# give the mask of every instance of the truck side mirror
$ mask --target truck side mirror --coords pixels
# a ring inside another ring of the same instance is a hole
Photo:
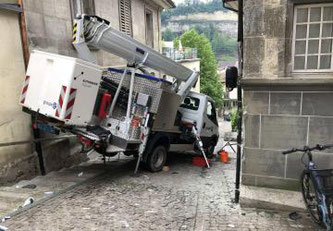
[[[225,80],[226,88],[231,91],[233,89],[237,87],[238,74],[238,70],[237,67],[231,66],[233,67],[228,67],[226,70],[226,76]]]

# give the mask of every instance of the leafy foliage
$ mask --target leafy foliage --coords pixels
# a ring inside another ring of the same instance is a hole
[[[237,111],[235,108],[230,114],[230,118],[232,127],[232,131],[237,131]]]
[[[217,55],[221,54],[231,56],[236,56],[237,46],[237,42],[236,40],[231,38],[227,35],[223,34],[219,34],[215,33],[213,38],[212,41],[212,47],[214,51]]]
[[[180,39],[183,46],[186,47],[197,48],[198,52],[198,56],[201,60],[200,65],[200,84],[201,92],[208,95],[214,99],[216,103],[217,107],[222,106],[222,99],[223,91],[222,86],[219,80],[219,77],[217,73],[217,62],[209,40],[204,34],[199,34],[195,29],[191,29],[183,34]]]
[[[178,49],[179,47],[179,41],[180,41],[179,37],[175,37],[173,40],[173,45],[175,49]]]
[[[162,33],[162,37],[163,41],[173,41],[177,35],[171,31],[172,30],[168,28]]]

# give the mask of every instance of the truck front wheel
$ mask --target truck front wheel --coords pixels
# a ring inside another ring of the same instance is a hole
[[[156,172],[161,171],[166,162],[167,158],[167,152],[166,148],[162,145],[157,145],[159,146],[155,146],[152,152],[148,155],[147,159],[146,164],[148,168],[151,172]]]
[[[206,154],[208,158],[212,158],[214,154],[215,147],[217,143],[215,140],[211,140],[213,141],[210,141],[208,145],[204,148],[205,152],[205,154]]]

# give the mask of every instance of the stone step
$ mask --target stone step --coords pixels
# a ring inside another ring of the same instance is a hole
[[[297,211],[304,212],[306,210],[301,192],[286,190],[266,188],[261,187],[247,186],[242,185],[240,191],[241,192],[240,197],[240,205],[245,208],[256,208],[290,212]]]

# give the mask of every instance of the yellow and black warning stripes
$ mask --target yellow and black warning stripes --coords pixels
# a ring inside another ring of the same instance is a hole
[[[73,37],[73,42],[77,41],[76,40],[77,34],[77,23],[75,23],[73,27],[73,35],[72,39]]]

